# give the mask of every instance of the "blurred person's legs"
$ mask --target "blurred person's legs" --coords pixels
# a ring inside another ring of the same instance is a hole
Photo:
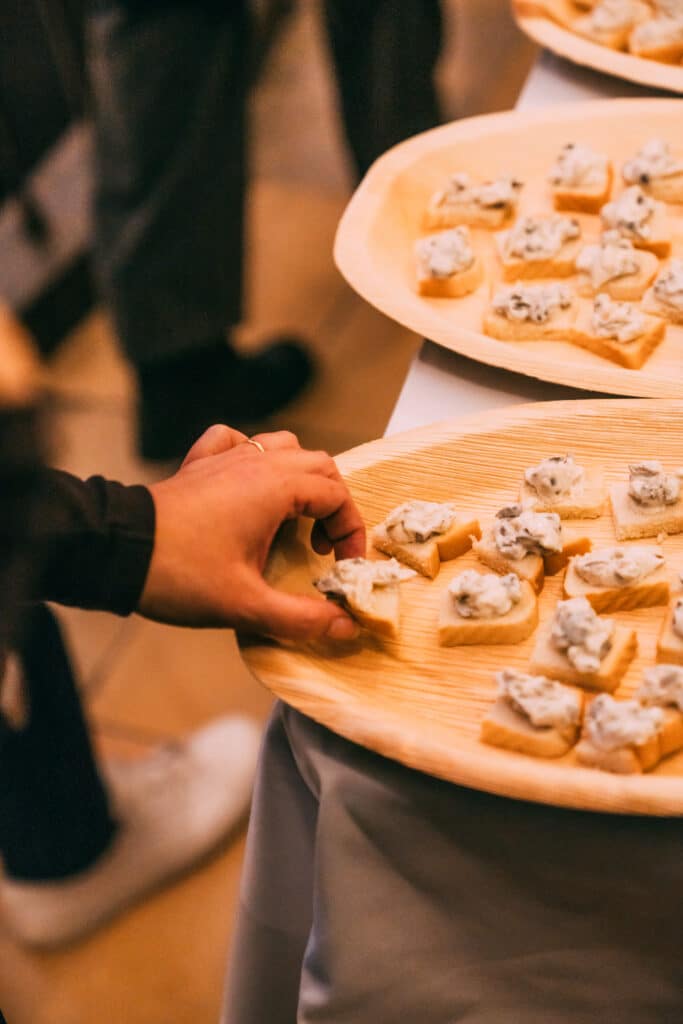
[[[23,713],[0,713],[0,851],[4,868],[0,889],[3,917],[20,940],[37,945],[53,945],[79,938],[201,858],[243,819],[248,808],[258,743],[258,729],[241,717],[219,719],[182,742],[161,749],[136,762],[106,765],[100,778],[72,672],[56,621],[46,607],[34,606],[25,618],[17,650],[23,678]]]
[[[324,0],[324,11],[340,96],[340,103],[346,136],[359,178],[379,155],[403,139],[437,125],[441,120],[434,80],[434,71],[442,43],[442,14],[440,0]]]
[[[302,349],[291,341],[273,344],[255,356],[239,356],[226,342],[226,329],[242,320],[246,140],[245,109],[248,86],[250,27],[246,0],[94,0],[88,22],[88,49],[96,128],[96,182],[95,227],[96,267],[104,299],[110,307],[121,342],[138,373],[141,395],[141,445],[144,455],[159,458],[180,456],[211,422],[249,423],[268,415],[296,394],[310,377],[310,361]]]

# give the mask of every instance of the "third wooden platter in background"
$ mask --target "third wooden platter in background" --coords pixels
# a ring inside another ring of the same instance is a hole
[[[519,4],[512,0],[512,8],[515,19],[521,30],[533,40],[552,52],[577,64],[591,68],[613,76],[654,88],[683,94],[683,65],[670,64],[637,56],[628,52],[618,51],[591,41],[570,30],[543,13],[528,13],[530,5],[524,0]]]

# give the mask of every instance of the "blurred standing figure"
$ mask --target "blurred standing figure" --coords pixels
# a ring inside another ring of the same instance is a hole
[[[139,442],[142,455],[158,459],[177,457],[213,421],[244,423],[267,416],[296,396],[311,376],[311,362],[305,350],[291,339],[272,342],[255,355],[239,355],[229,342],[229,332],[242,318],[244,224],[250,24],[247,0],[91,0],[88,21],[88,55],[96,124],[96,268],[104,300],[110,308],[121,343],[137,372],[141,397]],[[325,0],[324,7],[346,136],[360,176],[380,153],[406,136],[433,126],[440,120],[432,75],[441,43],[440,0]]]

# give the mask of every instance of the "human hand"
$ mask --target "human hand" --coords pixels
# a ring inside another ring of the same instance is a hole
[[[339,640],[357,635],[358,625],[336,604],[313,597],[286,594],[269,587],[262,575],[272,541],[282,522],[304,515],[316,519],[311,538],[313,549],[321,555],[334,551],[338,559],[365,555],[365,527],[332,458],[325,453],[302,450],[295,436],[287,432],[260,434],[253,439],[263,446],[263,452],[247,441],[246,435],[225,426],[213,426],[195,443],[175,476],[149,487],[155,504],[156,522],[154,549],[138,610],[150,619],[190,626],[225,626],[297,640],[310,640],[324,635]]]

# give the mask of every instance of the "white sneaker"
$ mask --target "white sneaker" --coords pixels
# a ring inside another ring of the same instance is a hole
[[[34,946],[54,946],[80,938],[174,876],[190,868],[246,817],[249,807],[260,741],[260,728],[249,718],[234,716],[216,720],[184,740],[161,747],[142,761],[104,765],[113,811],[120,825],[111,845],[90,868],[76,876],[57,882],[27,882],[4,879],[0,884],[2,918],[22,943]]]

